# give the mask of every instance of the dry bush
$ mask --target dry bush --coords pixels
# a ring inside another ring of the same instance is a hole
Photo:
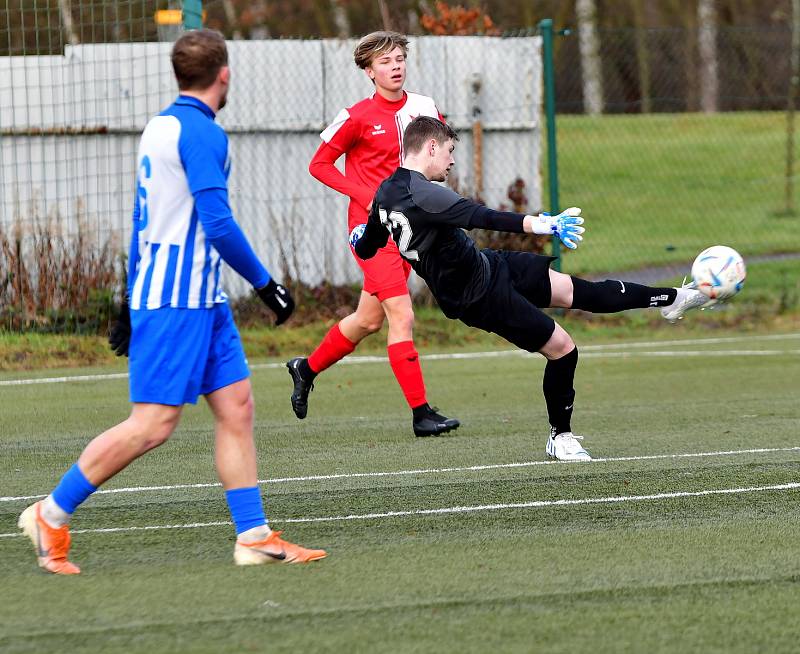
[[[29,331],[79,333],[98,333],[106,330],[113,307],[115,293],[120,284],[119,248],[111,237],[100,244],[99,238],[90,236],[79,202],[76,233],[64,236],[59,215],[44,217],[34,211],[24,222],[19,215],[9,230],[0,226],[0,329],[12,331]]]

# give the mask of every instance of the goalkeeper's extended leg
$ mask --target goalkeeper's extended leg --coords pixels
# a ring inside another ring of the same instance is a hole
[[[611,313],[640,308],[656,308],[660,306],[663,317],[671,323],[683,318],[684,314],[691,309],[708,307],[712,302],[691,284],[685,284],[679,288],[663,287],[652,287],[622,280],[607,280],[600,282],[593,282],[550,270],[551,296],[551,306],[556,307],[577,309],[595,313]]]
[[[686,311],[696,308],[702,309],[715,303],[715,300],[711,300],[705,295],[696,289],[693,283],[689,283],[675,289],[677,293],[675,300],[669,305],[661,307],[662,316],[668,321],[674,323],[682,319]]]
[[[670,305],[675,302],[678,290],[674,288],[664,287],[652,287],[620,280],[606,280],[599,282],[593,282],[572,276],[572,299],[571,304],[568,308],[578,309],[594,313],[611,313],[640,308],[663,307]]]

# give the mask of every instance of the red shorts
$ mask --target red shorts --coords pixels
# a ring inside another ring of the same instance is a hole
[[[411,265],[401,257],[394,241],[390,238],[387,245],[379,250],[375,256],[367,260],[362,260],[351,250],[356,261],[361,268],[364,275],[363,290],[368,293],[377,297],[380,302],[390,298],[409,294],[407,281],[411,271]]]

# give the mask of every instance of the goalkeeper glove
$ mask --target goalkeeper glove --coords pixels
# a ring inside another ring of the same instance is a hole
[[[283,324],[290,317],[293,312],[295,307],[295,303],[290,293],[285,287],[271,279],[265,286],[256,291],[261,300],[275,313],[276,317],[275,326]]]
[[[132,328],[131,327],[131,322],[127,295],[122,302],[119,315],[117,319],[112,325],[109,331],[108,340],[110,346],[117,356],[128,356]]]
[[[570,207],[554,217],[547,213],[543,213],[538,216],[530,216],[532,224],[532,232],[538,234],[556,234],[564,245],[570,249],[576,249],[583,239],[581,235],[586,230],[581,226],[585,220],[580,216],[581,209],[576,207]]]

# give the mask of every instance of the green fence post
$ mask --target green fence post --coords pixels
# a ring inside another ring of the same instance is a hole
[[[185,30],[200,29],[202,28],[202,0],[183,0],[183,6],[182,10],[183,20],[183,26]]]
[[[543,53],[546,129],[547,133],[548,155],[548,182],[551,214],[555,215],[560,212],[559,203],[558,169],[557,162],[555,105],[555,90],[553,56],[553,19],[543,19],[539,24],[539,29],[543,42]],[[560,242],[557,236],[553,234],[552,241],[552,256],[557,257],[552,267],[557,271],[561,270]]]

